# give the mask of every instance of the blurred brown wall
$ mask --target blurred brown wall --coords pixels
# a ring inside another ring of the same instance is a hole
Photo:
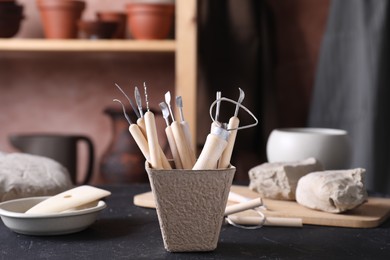
[[[99,182],[98,164],[102,155],[107,148],[112,138],[111,121],[102,111],[108,106],[120,106],[112,102],[112,98],[119,98],[126,101],[113,84],[117,83],[125,89],[129,95],[133,95],[133,89],[135,85],[141,86],[142,82],[147,81],[149,88],[150,104],[157,109],[158,103],[162,101],[166,91],[174,89],[174,54],[138,53],[43,53],[16,52],[12,53],[0,52],[0,151],[9,152],[15,151],[8,142],[8,136],[13,133],[64,133],[89,135],[96,145],[95,182]],[[42,30],[39,14],[34,1],[26,0],[17,0],[25,6],[25,17],[21,29],[16,37],[21,38],[42,38]],[[120,10],[127,1],[89,0],[83,18],[92,19],[96,10]],[[80,168],[84,168],[83,161]],[[163,125],[163,119],[159,124]]]

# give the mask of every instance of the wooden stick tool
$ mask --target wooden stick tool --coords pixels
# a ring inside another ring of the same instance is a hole
[[[245,95],[244,91],[240,88],[239,87],[239,92],[240,92],[238,101],[237,102],[235,111],[234,116],[229,119],[228,127],[227,127],[230,132],[230,133],[227,146],[222,155],[221,158],[218,163],[218,168],[227,168],[230,164],[230,162],[237,134],[237,129],[239,125],[240,121],[238,117],[238,113],[240,105],[244,99]]]
[[[154,114],[150,111],[149,107],[147,91],[146,85],[144,83],[144,87],[146,104],[147,111],[144,115],[147,135],[148,140],[148,144],[150,155],[151,164],[154,169],[171,169],[171,166],[165,166],[169,168],[164,168],[162,161],[167,159],[165,156],[165,154],[160,152],[161,148],[159,144]]]
[[[171,152],[174,160],[176,169],[181,169],[183,168],[180,157],[175,140],[173,135],[172,130],[169,123],[169,110],[167,105],[165,102],[161,102],[159,105],[162,111],[163,117],[165,119],[166,123],[165,133],[166,133]]]
[[[172,120],[171,127],[174,139],[178,150],[182,165],[183,169],[190,169],[194,166],[195,162],[194,158],[191,155],[189,144],[188,144],[183,130],[182,127],[179,122],[175,120],[172,111],[170,107],[170,103],[171,97],[169,90],[165,95],[165,102],[167,103],[171,116]]]
[[[129,131],[130,133],[133,137],[136,143],[140,149],[146,160],[150,163],[151,163],[150,158],[148,143],[145,137],[142,133],[138,125],[133,123],[132,122],[126,112],[125,106],[123,104],[120,100],[116,99],[112,101],[119,102],[122,106],[123,112],[125,117],[129,124]]]
[[[142,107],[142,99],[139,91],[137,87],[136,86],[134,91],[136,102],[141,116],[142,117],[138,118],[137,123],[139,126],[146,139],[148,140],[146,129],[146,123],[145,125],[144,115]],[[160,145],[159,144],[158,149],[160,154],[160,158],[164,169],[171,169],[171,166],[162,149]],[[144,88],[146,87],[146,83],[144,81]]]
[[[189,124],[188,123],[184,118],[183,107],[183,103],[182,98],[181,96],[177,96],[176,99],[176,105],[179,109],[180,117],[180,124],[182,127],[190,152],[191,160],[192,160],[194,164],[196,160],[196,155],[194,151],[194,146],[192,141],[192,137]]]
[[[217,164],[223,152],[227,145],[227,141],[229,136],[229,132],[221,126],[213,126],[211,133],[207,137],[205,144],[199,157],[197,161],[192,169],[194,170],[215,169],[217,168]]]

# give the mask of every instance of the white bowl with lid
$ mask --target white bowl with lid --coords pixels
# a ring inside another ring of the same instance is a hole
[[[326,170],[339,169],[345,169],[349,167],[351,152],[350,141],[347,131],[339,129],[323,128],[279,128],[272,131],[268,139],[266,150],[267,158],[269,162],[286,162],[303,160],[310,157],[314,157],[321,162]]]

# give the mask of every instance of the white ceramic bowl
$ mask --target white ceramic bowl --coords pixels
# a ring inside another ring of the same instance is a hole
[[[15,232],[28,235],[56,235],[69,234],[83,230],[95,222],[98,213],[106,207],[105,201],[100,201],[89,207],[77,210],[59,213],[43,214],[24,214],[29,208],[50,197],[31,197],[27,198],[11,200],[0,203],[0,215],[2,220],[6,226]]]
[[[346,169],[349,165],[351,152],[349,138],[346,131],[337,129],[319,128],[284,128],[272,130],[267,143],[267,158],[269,162],[285,162],[301,160],[305,159],[309,157],[314,157],[320,161],[326,170],[337,169]]]

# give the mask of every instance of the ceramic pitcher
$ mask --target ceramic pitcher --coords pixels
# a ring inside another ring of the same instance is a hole
[[[25,153],[43,156],[53,159],[60,163],[68,169],[72,182],[77,185],[86,184],[90,181],[93,173],[94,157],[94,146],[92,140],[86,136],[78,135],[43,134],[14,134],[9,137],[9,140],[14,147]],[[88,159],[86,172],[83,179],[79,184],[77,181],[77,157],[78,151],[77,144],[80,142],[84,142],[88,148]]]

